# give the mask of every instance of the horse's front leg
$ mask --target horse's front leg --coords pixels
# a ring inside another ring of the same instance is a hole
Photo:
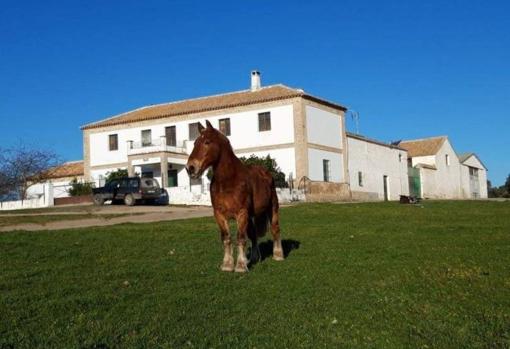
[[[224,251],[223,263],[220,270],[230,272],[234,270],[234,260],[230,233],[228,221],[225,216],[221,213],[215,210],[214,215],[220,230]]]
[[[248,272],[248,260],[246,256],[246,246],[248,233],[249,221],[249,215],[247,210],[241,210],[236,217],[238,229],[237,238],[238,252],[237,263],[235,268],[235,272]]]

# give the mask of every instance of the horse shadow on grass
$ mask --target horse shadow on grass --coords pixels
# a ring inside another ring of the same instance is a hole
[[[250,264],[252,266],[263,261],[268,258],[272,258],[273,252],[273,240],[267,240],[262,242],[258,245],[260,253],[260,258],[258,261],[254,261]],[[282,242],[282,247],[285,259],[289,256],[293,250],[299,249],[301,242],[291,239],[283,239]],[[251,254],[251,248],[249,252]]]

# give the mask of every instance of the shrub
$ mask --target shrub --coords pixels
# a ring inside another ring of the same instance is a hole
[[[249,158],[243,157],[238,158],[246,165],[254,165],[261,166],[267,169],[272,175],[274,179],[276,187],[288,187],[288,184],[285,179],[285,175],[278,166],[276,160],[272,158],[268,155],[265,157],[257,157],[256,155],[252,154]],[[211,179],[213,174],[212,168],[210,168],[207,174],[208,178]]]
[[[120,169],[120,168],[115,171],[107,172],[106,177],[106,182],[109,182],[113,180],[117,180],[124,177],[128,177],[128,170],[126,169]]]
[[[86,182],[80,182],[75,178],[70,182],[71,188],[68,189],[68,193],[72,196],[77,196],[88,195],[92,194],[92,188],[94,188],[94,183]]]

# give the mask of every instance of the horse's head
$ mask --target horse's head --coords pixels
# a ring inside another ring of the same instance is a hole
[[[214,165],[218,161],[223,147],[229,144],[228,139],[211,125],[209,121],[206,121],[206,125],[205,129],[199,122],[199,128],[200,136],[195,141],[193,150],[187,161],[186,169],[191,178],[199,178],[207,168]]]

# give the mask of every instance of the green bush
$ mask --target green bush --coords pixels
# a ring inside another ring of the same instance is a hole
[[[261,166],[267,169],[272,175],[274,179],[276,187],[288,187],[288,184],[285,179],[285,175],[278,166],[275,159],[271,158],[268,154],[266,157],[257,157],[256,155],[252,154],[249,158],[243,157],[238,158],[246,165],[254,165]],[[210,168],[207,174],[208,178],[211,179],[213,175],[212,167]]]
[[[80,182],[75,178],[70,182],[71,188],[67,189],[70,196],[77,196],[88,195],[92,194],[92,190],[94,187],[94,183],[86,182]]]
[[[120,168],[115,171],[107,172],[106,177],[106,182],[109,182],[113,180],[117,180],[124,177],[128,177],[128,170],[126,169],[120,169]]]

